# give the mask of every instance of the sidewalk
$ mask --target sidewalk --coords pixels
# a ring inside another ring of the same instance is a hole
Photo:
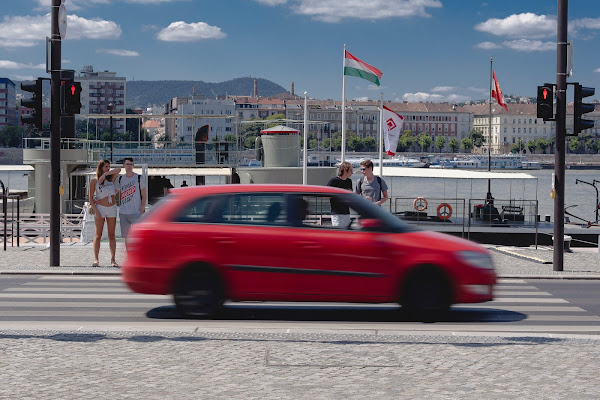
[[[553,248],[544,246],[532,247],[527,248],[487,245],[491,252],[496,270],[499,278],[531,279],[538,278],[571,279],[600,279],[600,261],[597,248],[572,248],[573,252],[564,253],[564,271],[553,271]],[[110,254],[107,242],[102,242],[100,252],[100,267],[94,269],[91,265],[93,261],[93,248],[91,243],[70,243],[62,244],[60,248],[60,267],[50,267],[50,248],[44,245],[31,245],[18,247],[8,247],[6,253],[0,246],[0,275],[7,274],[27,274],[120,275],[120,269],[110,267]],[[117,263],[123,263],[125,258],[125,245],[124,241],[117,241]]]

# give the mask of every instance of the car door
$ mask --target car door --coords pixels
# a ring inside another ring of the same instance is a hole
[[[393,249],[385,233],[358,229],[343,229],[331,226],[330,213],[331,195],[303,193],[289,196],[288,200],[290,209],[299,209],[302,214],[302,208],[308,206],[308,210],[301,223],[292,221],[293,229],[282,233],[288,236],[285,239],[291,246],[288,258],[294,258],[293,269],[289,270],[289,275],[296,275],[295,280],[298,289],[302,288],[304,295],[326,300],[337,299],[341,301],[355,299],[364,301],[375,300],[389,290],[391,271],[394,267],[391,258]],[[354,211],[353,219],[357,219],[362,216]],[[292,216],[293,212],[289,211],[288,216]]]

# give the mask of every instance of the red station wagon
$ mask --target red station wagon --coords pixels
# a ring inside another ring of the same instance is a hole
[[[475,243],[440,233],[417,230],[383,209],[355,194],[338,188],[296,185],[219,185],[174,189],[139,222],[133,226],[127,239],[128,250],[122,273],[124,281],[135,292],[150,294],[173,294],[177,309],[187,316],[208,316],[217,313],[225,301],[289,301],[383,303],[397,302],[405,310],[425,318],[438,317],[454,303],[474,303],[492,300],[496,277],[488,250]],[[352,223],[346,227],[331,226],[332,204],[335,210],[348,208]]]

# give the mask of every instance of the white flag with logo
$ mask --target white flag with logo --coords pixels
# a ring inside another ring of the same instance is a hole
[[[383,106],[383,122],[384,142],[385,146],[386,154],[394,156],[396,151],[400,135],[402,131],[403,127],[403,117],[399,115],[384,105]]]

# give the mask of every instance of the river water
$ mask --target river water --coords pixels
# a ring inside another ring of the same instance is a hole
[[[473,199],[485,199],[487,191],[487,180],[421,179],[397,178],[384,177],[390,188],[391,195],[395,197],[418,197],[433,198],[437,197]],[[535,200],[537,190],[537,199],[539,203],[539,215],[549,215],[553,218],[553,201],[550,196],[553,170],[542,170],[521,171],[538,178],[537,180],[491,180],[491,194],[497,199],[512,199]],[[594,221],[597,205],[596,201],[597,197],[595,188],[589,185],[580,183],[576,185],[576,179],[592,183],[594,179],[600,179],[600,170],[574,170],[568,169],[565,173],[565,206],[577,205],[577,207],[569,208],[570,212],[586,220]],[[21,172],[0,172],[0,180],[11,189],[26,190],[28,186],[28,177]],[[354,186],[362,174],[357,171],[353,176]],[[211,181],[207,178],[207,184],[216,183],[222,180]],[[178,182],[174,182],[174,187],[179,187]],[[600,182],[596,185],[600,188]]]

